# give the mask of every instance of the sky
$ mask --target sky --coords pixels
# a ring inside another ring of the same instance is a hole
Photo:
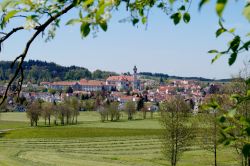
[[[217,24],[218,20],[214,7],[214,2],[204,7],[200,13],[198,10],[198,0],[194,0],[190,9],[191,15],[191,20],[189,24],[182,23],[176,26],[172,22],[168,16],[157,10],[152,10],[149,15],[149,21],[147,29],[142,25],[134,26],[130,23],[120,23],[119,21],[127,16],[128,12],[122,11],[115,12],[109,23],[108,31],[103,33],[101,29],[96,38],[91,33],[85,40],[80,37],[79,25],[71,26],[64,26],[65,22],[74,16],[74,11],[63,17],[61,28],[57,32],[57,36],[53,41],[46,43],[41,36],[33,43],[26,60],[30,59],[41,60],[49,62],[54,62],[61,65],[68,66],[73,65],[85,67],[92,71],[98,69],[110,71],[114,71],[120,73],[132,71],[134,65],[138,67],[138,72],[155,72],[187,77],[192,76],[211,78],[216,79],[229,78],[233,75],[238,73],[243,66],[243,61],[249,59],[249,53],[245,53],[241,54],[234,65],[229,68],[228,61],[228,56],[224,56],[211,65],[213,55],[206,53],[212,49],[223,49],[227,48],[227,43],[232,37],[227,35],[223,35],[219,38],[215,38],[215,31],[219,28]],[[245,1],[242,0],[237,2],[230,0],[224,14],[225,23],[226,27],[236,28],[236,34],[245,35],[249,30],[249,23],[242,15],[242,11]],[[3,50],[0,55],[0,60],[12,60],[23,51],[24,45],[32,33],[26,32],[27,33],[17,35],[4,44]]]

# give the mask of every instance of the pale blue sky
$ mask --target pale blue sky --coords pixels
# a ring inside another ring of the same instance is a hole
[[[58,32],[56,37],[52,42],[44,43],[41,37],[35,41],[30,50],[27,59],[36,59],[56,62],[61,65],[75,65],[85,67],[92,71],[98,69],[119,72],[131,72],[134,65],[138,65],[138,72],[159,72],[166,73],[170,75],[187,76],[198,76],[210,78],[229,78],[233,74],[237,73],[242,66],[243,60],[249,57],[249,53],[240,55],[237,61],[233,66],[229,67],[227,63],[229,57],[223,57],[213,64],[211,64],[212,55],[207,53],[208,50],[216,48],[221,49],[226,48],[226,44],[230,37],[226,35],[218,39],[215,38],[215,32],[218,27],[217,23],[218,19],[214,11],[214,3],[205,6],[201,12],[198,12],[198,0],[195,0],[190,10],[192,15],[191,22],[187,24],[182,23],[175,27],[169,18],[170,17],[157,11],[151,11],[149,18],[149,23],[147,31],[143,25],[134,28],[130,23],[119,23],[118,21],[126,16],[126,12],[116,12],[110,22],[109,27],[107,32],[98,32],[96,39],[91,35],[85,39],[81,39],[78,25],[72,26],[62,26]],[[241,14],[241,10],[244,4],[243,0],[236,3],[234,0],[230,0],[229,6],[226,8],[225,15],[226,25],[237,28],[236,33],[244,35],[249,29],[249,24]],[[11,60],[22,51],[24,42],[27,41],[28,33],[26,33],[12,38],[4,45],[4,49],[0,56],[2,60]],[[69,18],[64,16],[63,23]],[[69,16],[74,15],[71,12]]]

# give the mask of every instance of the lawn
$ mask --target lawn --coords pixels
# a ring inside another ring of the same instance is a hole
[[[28,119],[26,117],[25,113],[1,113],[0,130],[6,129],[10,129],[1,134],[0,141],[0,165],[3,166],[52,166],[56,165],[61,166],[66,166],[70,165],[79,166],[152,166],[168,166],[168,162],[161,153],[161,142],[160,138],[161,128],[157,118],[140,120],[141,114],[136,116],[137,120],[127,121],[125,114],[120,122],[108,122],[102,123],[99,119],[99,115],[95,112],[82,112],[79,117],[79,125],[44,127],[42,119],[38,127],[34,128],[29,127]],[[184,154],[179,163],[180,166],[208,166],[213,164],[213,154],[200,148],[192,147],[197,150],[190,150]],[[232,166],[239,165],[237,157],[234,150],[229,148],[221,147],[218,154],[218,165],[223,166]]]

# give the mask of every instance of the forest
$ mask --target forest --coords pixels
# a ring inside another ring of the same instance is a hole
[[[97,70],[96,70],[92,72],[87,69],[83,67],[71,66],[67,67],[56,64],[57,63],[43,61],[35,60],[28,60],[30,61],[25,61],[23,65],[25,70],[24,73],[24,79],[26,82],[29,81],[33,83],[38,83],[44,81],[50,81],[48,82],[67,80],[79,80],[83,78],[88,79],[105,79],[110,75],[117,75],[116,73],[112,72]],[[12,68],[10,67],[12,62],[8,61],[0,61],[0,80],[3,81],[8,81],[13,75],[15,70],[16,70],[15,66]]]

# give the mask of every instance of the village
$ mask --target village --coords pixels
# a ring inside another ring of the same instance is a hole
[[[26,111],[26,105],[34,101],[41,100],[46,102],[55,103],[64,102],[65,99],[73,96],[78,98],[79,100],[86,101],[87,104],[81,108],[81,111],[88,110],[95,110],[96,106],[96,102],[98,95],[102,97],[102,100],[106,100],[119,102],[119,109],[123,109],[127,102],[134,102],[137,106],[138,102],[143,102],[146,110],[150,112],[159,110],[159,103],[166,101],[172,97],[177,95],[182,97],[190,106],[192,113],[199,113],[199,107],[206,98],[209,95],[220,91],[221,84],[216,84],[208,82],[203,82],[196,80],[179,80],[175,79],[167,80],[156,80],[143,78],[138,74],[136,65],[134,66],[132,75],[123,74],[116,76],[111,75],[105,80],[93,80],[81,79],[78,81],[69,81],[47,82],[41,82],[38,84],[27,83],[22,86],[22,90],[20,94],[21,104],[15,102],[15,96],[10,94],[7,99],[6,107],[6,111],[13,111],[22,112]],[[1,86],[1,92],[3,96],[6,86]]]

